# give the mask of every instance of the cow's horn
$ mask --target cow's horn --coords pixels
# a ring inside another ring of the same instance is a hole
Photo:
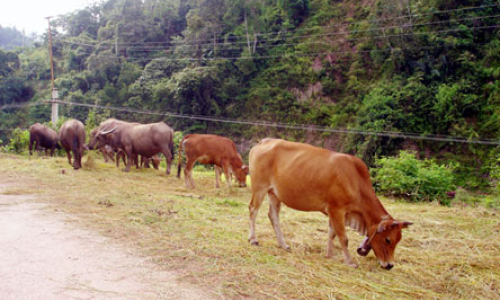
[[[98,134],[102,135],[106,135],[114,132],[117,128],[116,125],[113,129],[105,131],[102,131]]]

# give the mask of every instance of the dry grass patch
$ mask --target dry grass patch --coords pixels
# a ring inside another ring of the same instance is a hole
[[[261,245],[257,248],[248,244],[248,205],[251,195],[249,188],[215,189],[214,172],[195,171],[196,190],[186,189],[182,180],[164,174],[164,170],[142,169],[125,173],[111,164],[104,164],[101,157],[92,157],[91,167],[75,172],[64,158],[47,159],[0,155],[1,181],[16,181],[18,192],[38,191],[37,200],[52,204],[52,209],[62,210],[78,216],[82,223],[99,230],[105,235],[127,243],[165,268],[177,271],[187,280],[206,287],[215,294],[230,299],[466,299],[498,299],[500,284],[500,219],[497,211],[482,208],[444,207],[434,204],[411,204],[382,199],[389,212],[396,218],[415,222],[414,226],[404,232],[402,241],[396,251],[396,267],[390,271],[381,269],[372,253],[367,258],[357,257],[359,268],[353,269],[343,265],[343,257],[336,239],[337,253],[333,260],[324,259],[327,234],[327,218],[319,213],[305,213],[283,208],[281,215],[282,230],[292,251],[288,252],[278,248],[274,233],[267,216],[267,206],[263,206],[257,221],[257,234]],[[355,255],[356,247],[363,238],[349,231],[351,255]]]

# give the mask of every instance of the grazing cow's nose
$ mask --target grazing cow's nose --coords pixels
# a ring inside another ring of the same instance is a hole
[[[388,265],[384,268],[387,270],[391,270],[394,266],[394,265],[389,263],[390,264],[386,264]]]

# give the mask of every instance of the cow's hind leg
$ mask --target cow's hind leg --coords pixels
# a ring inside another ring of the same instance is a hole
[[[334,231],[339,238],[339,241],[343,251],[345,259],[345,264],[351,267],[357,267],[357,264],[353,260],[350,255],[348,249],[348,241],[347,236],[345,230],[345,214],[341,213],[336,210],[329,210],[329,217],[330,223]]]
[[[66,150],[66,152],[69,164],[72,165],[72,160],[70,150]]]
[[[188,158],[186,164],[186,166],[184,170],[185,176],[185,181],[186,187],[196,188],[195,187],[194,179],[192,177],[192,171],[194,164],[196,161],[197,160],[192,160]]]
[[[331,221],[329,219],[329,228],[328,239],[327,248],[326,257],[331,258],[333,257],[333,241],[336,235],[335,230]]]
[[[284,237],[280,229],[279,218],[279,214],[280,210],[281,202],[277,196],[271,191],[268,194],[270,203],[268,216],[275,231],[278,243],[280,247],[284,249],[289,250],[290,248],[285,242]]]
[[[258,241],[255,234],[255,223],[257,216],[259,210],[263,200],[267,191],[262,189],[258,189],[256,188],[252,190],[252,199],[249,206],[250,224],[250,228],[249,241],[251,245],[258,245]]]
[[[162,152],[161,152],[165,157],[167,167],[166,169],[166,173],[168,176],[171,172],[171,166],[173,157],[173,153],[171,153],[171,151],[167,149]]]
[[[73,167],[76,171],[77,170],[81,168],[81,157],[80,153],[76,150],[73,150]]]

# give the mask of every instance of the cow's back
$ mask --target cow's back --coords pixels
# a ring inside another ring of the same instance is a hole
[[[276,139],[266,139],[250,151],[249,165],[253,191],[267,189],[278,196],[281,202],[292,208],[305,211],[317,211],[326,212],[328,207],[334,206],[343,207],[354,204],[353,202],[359,201],[361,194],[365,189],[372,190],[367,168],[363,162],[357,158],[349,155],[334,152],[302,143],[297,143]]]
[[[39,123],[32,124],[29,129],[30,139],[34,139],[38,138],[42,147],[48,147],[48,148],[52,147],[56,144],[58,139],[58,135],[56,131],[46,126]]]
[[[63,124],[60,130],[59,137],[62,146],[66,149],[71,149],[75,147],[79,149],[79,150],[83,150],[83,146],[85,141],[85,131],[83,123],[77,120],[69,120]]]
[[[222,160],[230,160],[235,159],[242,162],[241,157],[237,152],[235,144],[231,139],[217,135],[205,134],[190,134],[184,137],[184,151],[193,155],[193,157],[199,157],[203,156],[205,158],[203,163],[213,163],[219,165]]]
[[[157,123],[145,124],[134,124],[128,128],[126,134],[123,135],[123,144],[130,144],[134,152],[149,157],[165,150],[172,152],[173,144],[173,129],[161,121]]]

